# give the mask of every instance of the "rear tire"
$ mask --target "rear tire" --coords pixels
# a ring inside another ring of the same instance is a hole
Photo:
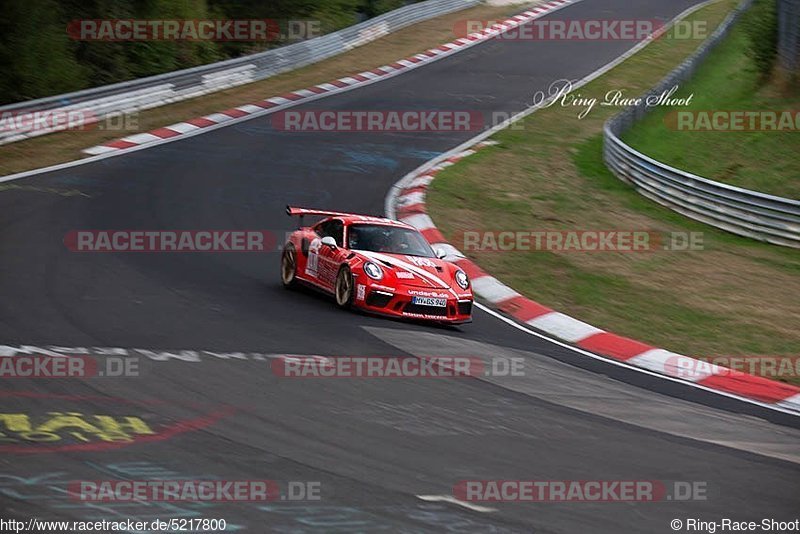
[[[354,282],[351,270],[347,265],[343,265],[338,272],[335,284],[334,295],[337,306],[343,309],[349,309],[352,305],[354,293]]]
[[[284,288],[291,289],[297,286],[297,280],[296,276],[297,266],[297,253],[293,244],[288,243],[284,248],[281,258],[281,278]]]

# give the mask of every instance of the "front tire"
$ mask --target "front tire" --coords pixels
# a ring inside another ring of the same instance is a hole
[[[343,309],[349,309],[352,305],[354,293],[354,282],[351,270],[347,265],[343,265],[338,272],[336,280],[334,294],[337,306]]]
[[[281,278],[283,286],[288,289],[296,287],[297,283],[296,273],[297,269],[297,253],[293,244],[288,243],[284,248],[281,258]]]

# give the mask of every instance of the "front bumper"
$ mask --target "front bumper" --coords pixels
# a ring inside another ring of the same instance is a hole
[[[453,324],[472,322],[472,314],[473,296],[469,293],[460,294],[456,296],[445,290],[429,290],[424,288],[404,286],[395,288],[367,286],[362,290],[357,286],[357,293],[355,301],[355,305],[362,309],[373,313],[418,320],[422,320]],[[413,304],[413,296],[440,298],[447,299],[444,307]]]

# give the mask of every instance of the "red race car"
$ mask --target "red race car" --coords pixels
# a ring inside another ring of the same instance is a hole
[[[284,287],[292,287],[299,283],[305,283],[332,295],[340,308],[354,307],[371,313],[452,324],[471,322],[473,295],[470,282],[465,272],[457,266],[438,257],[423,236],[412,226],[385,218],[291,207],[287,207],[287,215],[300,217],[300,227],[289,236],[284,246],[281,259],[281,276]],[[304,228],[302,221],[304,215],[326,217],[315,225]]]

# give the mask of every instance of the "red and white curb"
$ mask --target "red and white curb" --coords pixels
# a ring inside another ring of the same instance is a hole
[[[596,354],[677,379],[695,383],[701,386],[788,410],[800,413],[800,388],[787,384],[714,365],[605,331],[528,299],[482,270],[447,241],[426,213],[425,198],[428,187],[439,171],[495,142],[485,141],[452,156],[437,165],[406,177],[398,183],[398,189],[392,198],[395,217],[417,228],[433,246],[447,252],[445,259],[455,263],[465,271],[471,279],[474,292],[493,307],[528,326]]]
[[[482,30],[407,58],[373,69],[325,83],[273,97],[143,133],[136,134],[85,149],[81,152],[90,155],[98,155],[121,151],[150,144],[164,142],[211,126],[220,125],[232,120],[268,114],[328,95],[348,90],[397,75],[461,51],[580,0],[552,0]]]

